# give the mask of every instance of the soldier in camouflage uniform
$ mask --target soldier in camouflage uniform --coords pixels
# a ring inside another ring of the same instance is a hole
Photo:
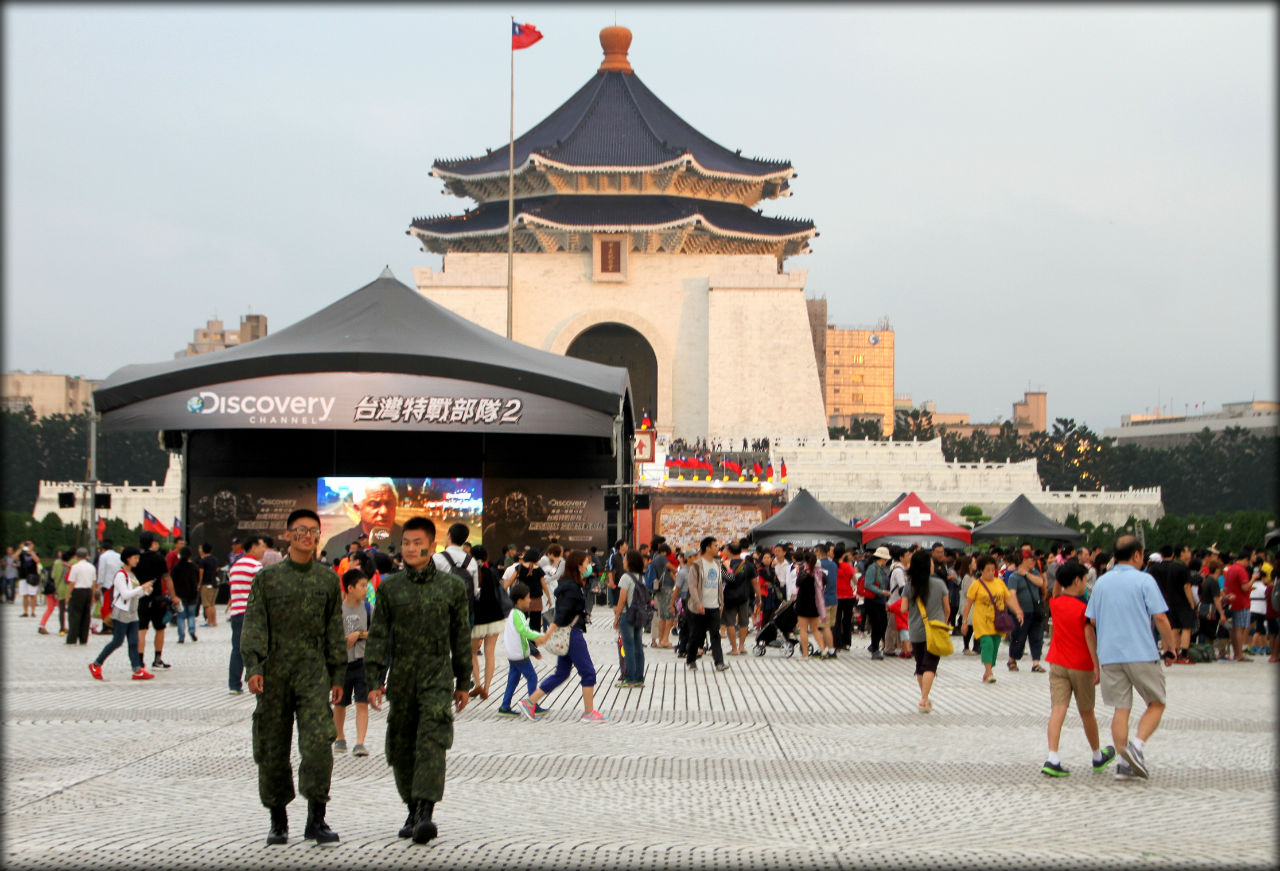
[[[332,743],[337,736],[330,705],[340,701],[347,660],[338,583],[334,571],[314,560],[320,525],[316,512],[299,508],[287,520],[290,543],[288,558],[261,570],[255,577],[248,596],[241,637],[241,649],[250,691],[258,696],[253,719],[253,757],[258,766],[260,799],[272,815],[267,844],[288,843],[287,804],[295,797],[290,754],[295,717],[297,722],[301,758],[297,788],[308,801],[308,816],[304,836],[320,843],[335,843],[340,838],[324,821],[332,773]]]
[[[453,744],[453,712],[461,712],[467,704],[472,672],[468,588],[458,576],[437,569],[432,558],[435,550],[435,526],[428,518],[415,517],[405,523],[401,549],[406,569],[382,579],[365,653],[371,707],[380,711],[383,686],[390,704],[385,741],[387,759],[393,770],[396,786],[410,813],[398,835],[424,844],[438,834],[432,816],[434,805],[442,798],[445,780],[445,753]]]

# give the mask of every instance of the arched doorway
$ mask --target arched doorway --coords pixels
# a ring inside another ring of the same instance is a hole
[[[623,324],[610,322],[598,324],[583,331],[569,344],[566,355],[603,364],[628,368],[637,424],[646,409],[657,423],[657,358],[651,345],[640,332]]]

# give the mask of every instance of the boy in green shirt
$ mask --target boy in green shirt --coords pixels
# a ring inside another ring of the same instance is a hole
[[[506,690],[498,714],[509,716],[518,716],[510,707],[515,689],[522,675],[526,680],[530,695],[537,687],[537,675],[530,659],[529,642],[545,644],[549,633],[541,635],[530,628],[526,616],[531,604],[530,589],[522,581],[514,581],[508,591],[514,606],[509,614],[504,633],[504,647],[510,663]],[[538,707],[537,712],[543,711]]]

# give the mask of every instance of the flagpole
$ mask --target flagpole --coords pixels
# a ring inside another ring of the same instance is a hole
[[[506,304],[506,329],[508,339],[513,339],[513,280],[514,191],[513,183],[514,163],[514,39],[510,49],[510,88],[509,111],[509,162],[508,185],[508,242]],[[514,15],[511,20],[514,31]]]

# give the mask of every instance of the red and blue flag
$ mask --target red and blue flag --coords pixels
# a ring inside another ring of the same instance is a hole
[[[171,534],[169,529],[163,524],[152,514],[144,509],[144,514],[142,527],[144,531],[167,537]]]
[[[518,24],[512,21],[512,50],[528,48],[544,37],[533,25],[528,23]]]

